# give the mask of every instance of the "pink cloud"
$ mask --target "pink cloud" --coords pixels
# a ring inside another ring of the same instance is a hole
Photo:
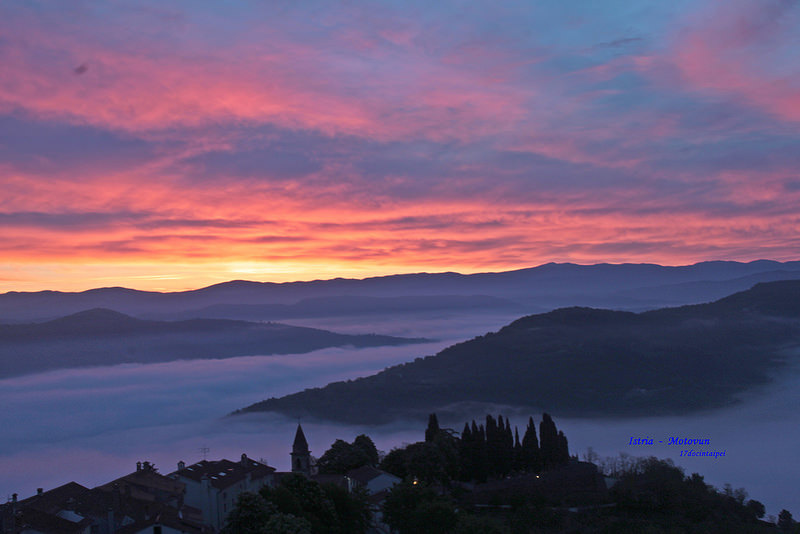
[[[217,123],[269,123],[285,128],[314,129],[329,135],[343,134],[388,139],[415,135],[433,139],[458,138],[492,126],[492,117],[520,115],[523,96],[517,90],[499,86],[468,65],[446,65],[409,44],[393,58],[392,68],[381,64],[387,51],[379,49],[358,60],[341,61],[320,42],[291,41],[279,32],[269,32],[269,39],[259,38],[259,45],[232,43],[221,49],[200,48],[190,51],[141,38],[132,43],[119,43],[106,36],[87,36],[72,26],[53,26],[29,17],[20,28],[8,20],[2,30],[17,46],[0,48],[0,111],[22,110],[40,117],[72,121],[143,135],[166,129],[205,126]]]
[[[796,4],[789,2],[736,2],[716,2],[712,8],[694,19],[683,33],[677,36],[670,58],[677,68],[684,83],[695,90],[723,98],[731,98],[760,109],[781,120],[800,121],[800,71],[795,60],[786,60],[797,54],[791,37],[797,32],[796,24],[800,18]]]

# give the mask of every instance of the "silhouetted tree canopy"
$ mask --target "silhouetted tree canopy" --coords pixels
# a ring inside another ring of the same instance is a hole
[[[378,453],[373,441],[367,436],[363,434],[356,437],[352,444],[348,443],[338,438],[327,451],[321,456],[317,462],[317,467],[320,473],[331,474],[345,474],[349,471],[365,465],[376,466],[379,461]]]

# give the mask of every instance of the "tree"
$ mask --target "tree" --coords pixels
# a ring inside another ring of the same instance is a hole
[[[339,531],[343,533],[361,533],[365,532],[369,529],[372,519],[372,513],[369,504],[367,491],[363,488],[359,487],[350,492],[340,486],[332,484],[322,484],[322,489],[327,499],[333,504],[339,523]]]
[[[261,495],[243,491],[239,496],[236,504],[227,518],[225,527],[221,530],[221,534],[312,534],[311,525],[307,520],[292,515],[279,512],[274,504],[266,501]]]
[[[427,533],[436,534],[452,532],[457,522],[457,517],[453,503],[448,499],[439,495],[424,483],[417,483],[406,481],[401,484],[395,486],[388,495],[383,505],[383,513],[384,521],[394,530],[402,534],[422,534]]]
[[[272,515],[277,512],[275,506],[270,504],[258,494],[247,492],[243,492],[239,496],[235,506],[231,511],[227,518],[226,526],[221,530],[222,534],[260,534]]]
[[[372,439],[365,434],[361,434],[356,437],[352,445],[366,456],[368,463],[366,464],[374,467],[378,465],[379,461],[379,453]]]
[[[451,466],[447,458],[435,443],[427,442],[418,442],[401,449],[394,449],[386,456],[381,464],[382,469],[401,478],[412,478],[431,483],[448,483],[451,477]]]
[[[305,519],[286,514],[276,513],[270,517],[260,534],[312,534],[311,524]]]
[[[788,532],[792,530],[795,523],[793,519],[792,514],[788,510],[784,509],[779,513],[777,525],[780,529]]]
[[[764,517],[766,510],[764,504],[758,501],[754,500],[749,500],[746,505],[747,509],[753,513],[754,517],[760,519]]]
[[[557,459],[558,455],[558,433],[554,422],[549,414],[544,413],[541,421],[539,427],[540,447],[542,467],[545,469],[549,469],[558,463]]]
[[[555,460],[557,464],[563,465],[569,462],[570,456],[569,457],[568,443],[567,439],[563,432],[564,431],[559,431],[557,437],[557,444]]]
[[[478,426],[473,419],[471,431],[473,438],[475,447],[474,454],[474,480],[481,482],[486,482],[489,471],[489,461],[485,431],[483,425]]]
[[[327,451],[320,458],[317,462],[317,467],[320,473],[331,474],[345,474],[349,471],[367,465],[374,466],[378,464],[378,453],[373,441],[368,436],[361,434],[355,438],[354,442],[350,444],[338,438]]]
[[[308,522],[311,534],[345,534],[366,532],[370,519],[369,508],[365,493],[361,492],[347,493],[344,489],[331,485],[322,485],[299,474],[293,474],[282,478],[277,487],[265,487],[260,490],[261,496],[281,513],[294,516]]]
[[[532,417],[529,417],[529,422],[522,440],[522,452],[523,458],[522,462],[524,470],[538,473],[541,469],[541,454],[536,432],[536,426]]]
[[[437,434],[440,432],[440,429],[437,417],[435,413],[432,413],[429,415],[428,426],[425,432],[425,442],[432,442]]]
[[[461,467],[459,476],[459,480],[464,481],[469,481],[474,479],[475,463],[475,448],[474,439],[468,423],[466,422],[459,441],[459,452],[461,460]]]

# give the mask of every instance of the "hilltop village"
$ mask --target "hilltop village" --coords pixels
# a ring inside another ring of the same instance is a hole
[[[351,443],[338,439],[319,459],[313,458],[302,426],[298,424],[290,452],[291,472],[281,472],[244,454],[237,460],[205,460],[189,465],[180,460],[175,471],[163,475],[150,461],[137,462],[135,471],[91,489],[74,482],[21,499],[16,493],[0,509],[0,534],[207,534],[426,533],[607,532],[608,527],[623,532],[704,532],[723,527],[725,532],[753,532],[798,531],[790,513],[784,509],[776,524],[761,520],[765,507],[757,501],[747,501],[744,489],[718,492],[697,474],[687,477],[669,462],[651,458],[605,463],[604,469],[569,454],[567,439],[547,413],[537,427],[531,417],[522,437],[502,415],[465,424],[462,433],[440,427],[435,413],[430,415],[424,440],[380,455],[370,437],[361,434]]]

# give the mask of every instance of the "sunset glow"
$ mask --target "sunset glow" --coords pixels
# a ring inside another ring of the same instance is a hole
[[[800,239],[800,3],[775,0],[702,1],[503,4],[446,2],[325,3],[219,2],[5,3],[0,15],[0,292],[121,286],[164,291],[191,289],[233,279],[284,281],[430,271],[499,271],[555,262],[648,262],[675,265],[707,260],[800,259]]]

